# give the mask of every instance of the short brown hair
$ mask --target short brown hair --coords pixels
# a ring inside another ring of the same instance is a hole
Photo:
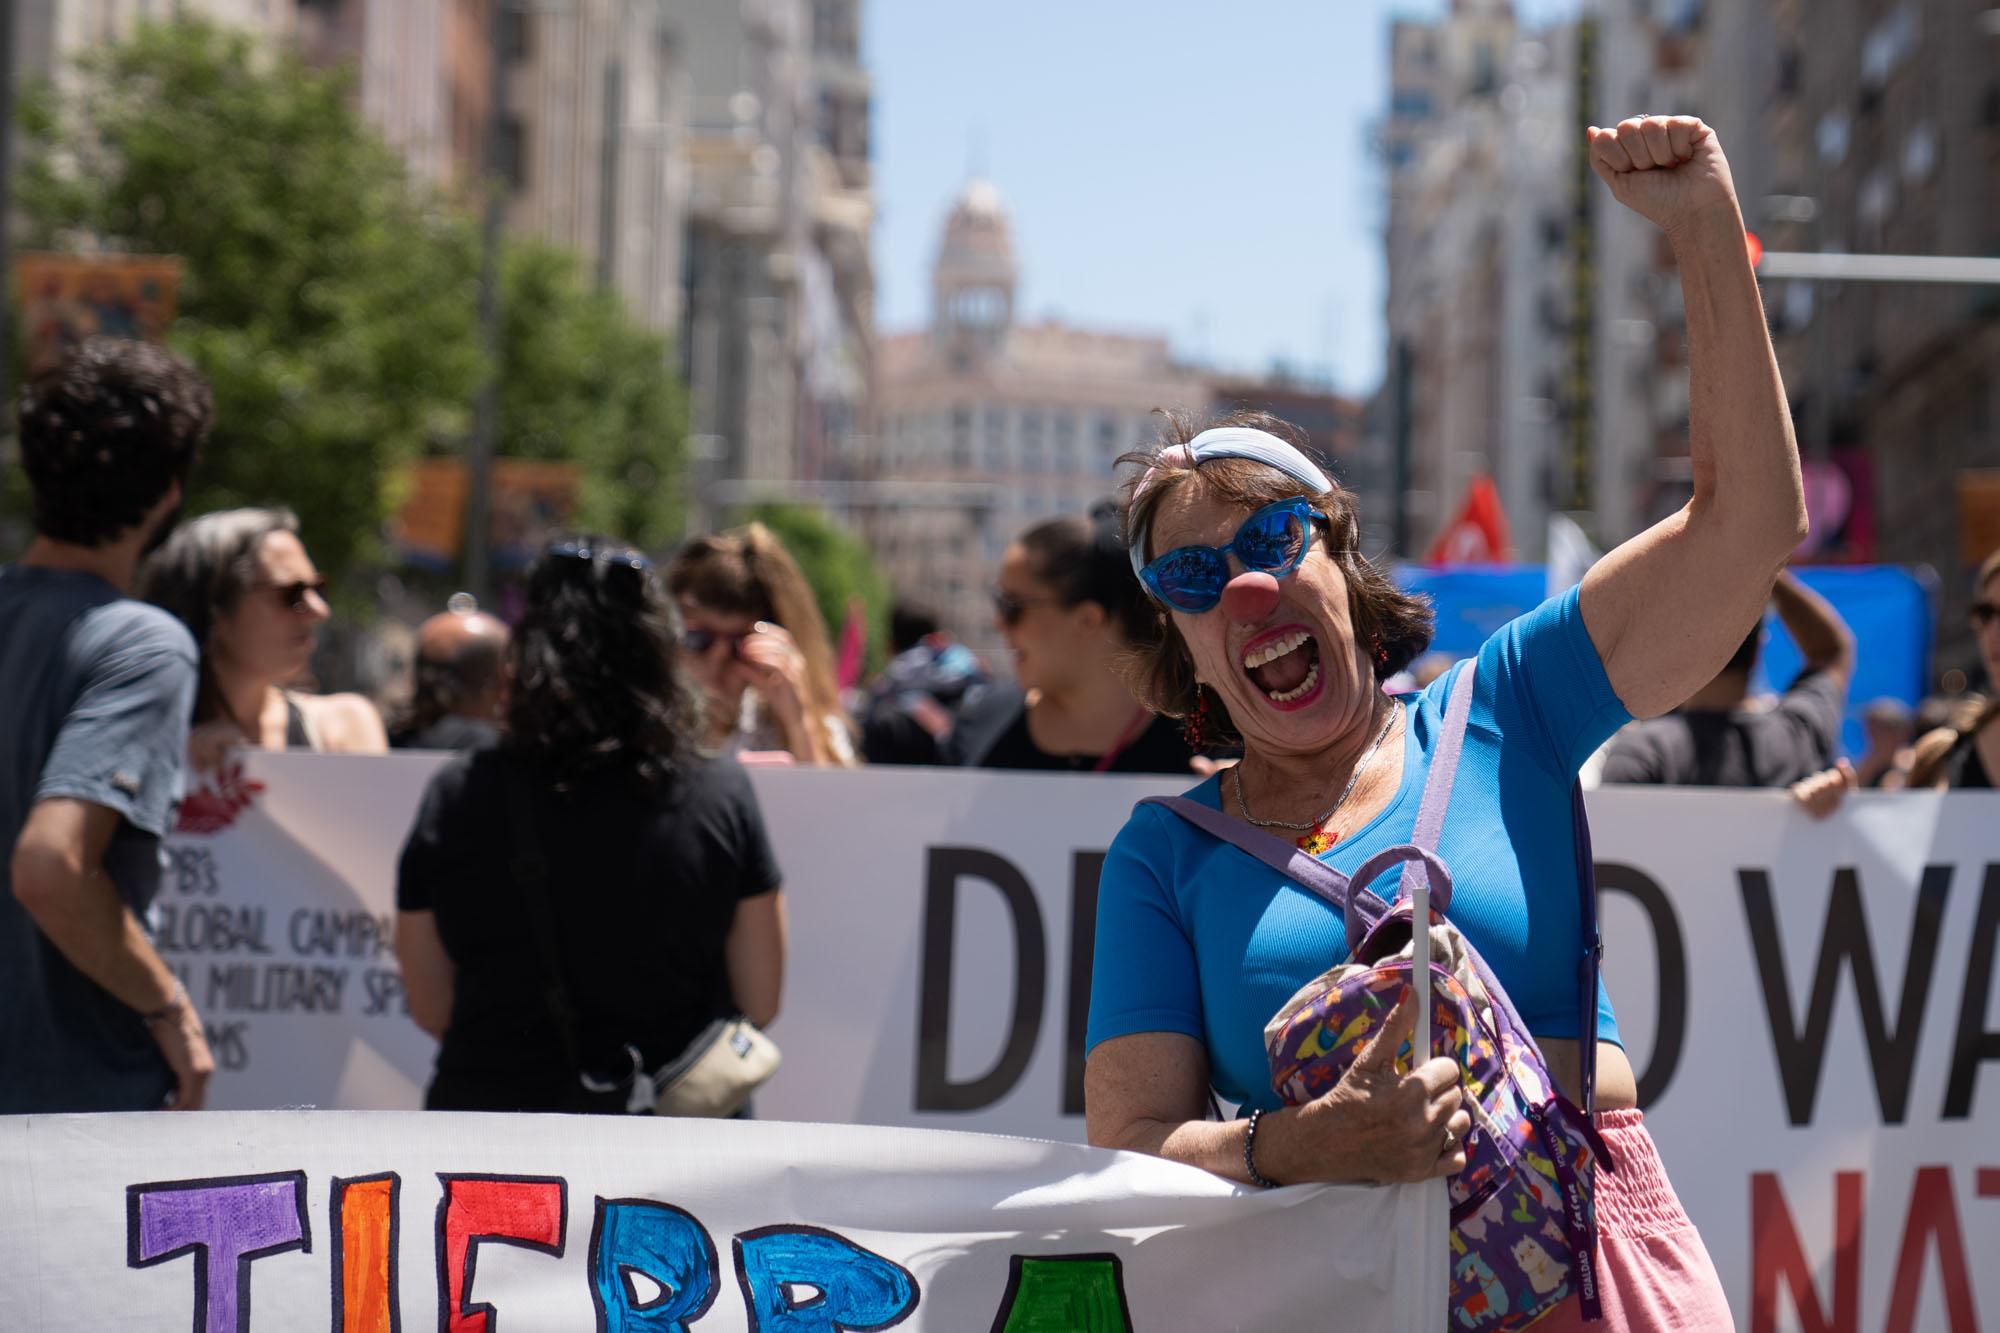
[[[1311,454],[1302,431],[1289,423],[1262,411],[1237,411],[1203,425],[1190,414],[1163,412],[1161,434],[1153,447],[1125,455],[1118,461],[1142,466],[1127,487],[1126,535],[1149,530],[1164,498],[1192,485],[1196,497],[1252,509],[1302,495],[1314,508],[1330,554],[1339,564],[1347,583],[1350,613],[1357,631],[1381,647],[1373,662],[1378,681],[1402,670],[1430,645],[1435,618],[1428,600],[1403,592],[1359,550],[1359,509],[1352,493],[1338,486],[1323,495],[1312,495],[1297,481],[1265,465],[1242,459],[1218,459],[1197,466],[1187,460],[1163,459],[1162,452],[1190,442],[1206,427],[1241,427],[1265,431]],[[1122,665],[1127,683],[1142,705],[1174,718],[1193,715],[1202,705],[1202,688],[1195,678],[1192,657],[1167,611],[1150,602],[1152,612],[1145,633],[1136,634]],[[1204,733],[1226,743],[1241,739],[1219,697],[1210,689]]]

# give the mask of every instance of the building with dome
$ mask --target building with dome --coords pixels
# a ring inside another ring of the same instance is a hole
[[[883,338],[880,348],[878,392],[880,431],[874,464],[882,500],[868,527],[876,552],[899,592],[934,609],[947,626],[1004,670],[1005,649],[994,626],[989,589],[1006,546],[1021,530],[1046,517],[1081,512],[1116,490],[1116,457],[1153,439],[1156,408],[1205,410],[1211,394],[1201,373],[1174,360],[1166,337],[1089,329],[1052,321],[1021,323],[1015,318],[1019,268],[1009,219],[998,189],[989,181],[973,180],[964,187],[946,218],[933,271],[930,327]]]

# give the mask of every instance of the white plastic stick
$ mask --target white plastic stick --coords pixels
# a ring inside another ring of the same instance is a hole
[[[1413,939],[1412,967],[1414,992],[1416,997],[1416,1025],[1412,1043],[1412,1069],[1431,1058],[1432,1029],[1431,1022],[1432,985],[1430,964],[1429,909],[1430,891],[1427,880],[1418,880],[1411,890]]]

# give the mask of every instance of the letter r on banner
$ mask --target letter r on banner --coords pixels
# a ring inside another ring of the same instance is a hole
[[[832,1232],[809,1226],[776,1226],[739,1234],[734,1241],[735,1267],[749,1313],[749,1333],[841,1333],[845,1330],[881,1330],[901,1323],[919,1304],[920,1292],[916,1277],[905,1268]]]
[[[250,1263],[258,1258],[292,1250],[310,1251],[304,1172],[296,1171],[259,1176],[225,1177],[137,1184],[127,1188],[127,1263],[132,1268],[151,1267],[191,1253],[194,1257],[193,1333],[245,1333],[250,1327]]]
[[[511,1244],[557,1257],[562,1256],[567,1217],[566,1182],[559,1178],[438,1174],[443,1190],[436,1221],[440,1333],[497,1333],[500,1321],[490,1304],[469,1304],[479,1243]]]
[[[687,1333],[687,1324],[701,1318],[713,1303],[719,1283],[719,1259],[710,1234],[693,1216],[678,1208],[650,1200],[598,1198],[590,1248],[590,1267],[598,1333]]]

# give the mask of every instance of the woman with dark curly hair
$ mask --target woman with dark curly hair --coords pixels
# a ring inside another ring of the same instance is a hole
[[[1398,1064],[1417,1004],[1397,1002],[1383,1021],[1311,1036],[1347,1058],[1337,1082],[1309,1096],[1280,1095],[1265,1042],[1266,1024],[1353,946],[1342,912],[1299,886],[1347,874],[1362,896],[1394,897],[1398,878],[1376,868],[1413,850],[1451,920],[1484,957],[1559,1088],[1588,1113],[1615,1168],[1566,1186],[1567,1246],[1584,1255],[1540,1328],[1571,1329],[1601,1313],[1611,1329],[1728,1328],[1731,1320],[1710,1256],[1676,1200],[1636,1107],[1636,1087],[1608,1000],[1595,984],[1573,793],[1578,766],[1625,720],[1669,711],[1715,675],[1753,625],[1806,525],[1799,462],[1727,165],[1715,134],[1693,117],[1642,117],[1588,133],[1589,160],[1618,200],[1663,228],[1679,263],[1690,352],[1692,499],[1682,510],[1613,550],[1572,590],[1498,630],[1476,654],[1420,693],[1391,700],[1380,686],[1429,642],[1429,611],[1396,591],[1358,550],[1356,502],[1268,418],[1167,438],[1132,484],[1127,524],[1132,566],[1158,607],[1132,671],[1136,694],[1161,713],[1207,715],[1209,731],[1242,738],[1242,763],[1190,792],[1178,813],[1142,804],[1114,841],[1101,870],[1084,1088],[1091,1143],[1150,1152],[1255,1185],[1458,1177],[1474,1127],[1457,1058],[1428,1058],[1430,1035]],[[1566,1280],[1528,1240],[1504,1291],[1549,1294]],[[1210,1086],[1249,1113],[1233,1123],[1207,1119]],[[1466,1232],[1500,1210],[1495,1193],[1470,1204]],[[1466,1328],[1491,1326],[1492,1306],[1455,1311]]]
[[[585,1088],[586,1076],[602,1087],[669,1063],[715,1020],[740,1013],[761,1026],[778,1012],[786,931],[780,878],[754,795],[740,766],[700,755],[701,704],[683,674],[678,622],[650,563],[633,549],[597,536],[550,545],[528,575],[527,611],[513,633],[507,736],[500,748],[460,756],[432,779],[399,865],[397,942],[411,1015],[442,1042],[425,1105],[450,1110],[621,1111],[625,1103]]]

